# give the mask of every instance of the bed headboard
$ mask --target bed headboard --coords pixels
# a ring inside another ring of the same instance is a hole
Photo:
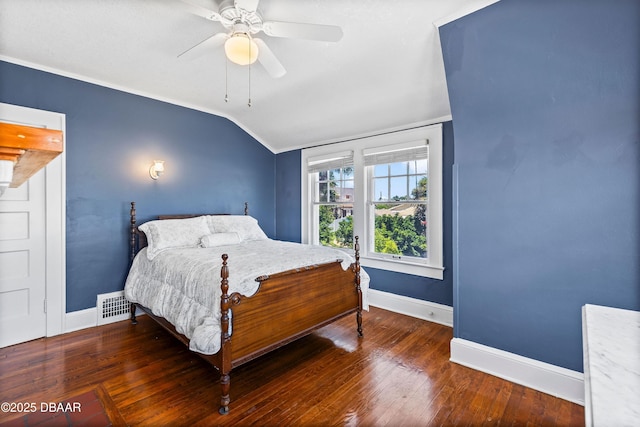
[[[130,259],[130,263],[132,262],[136,254],[143,248],[147,246],[147,239],[145,233],[139,230],[137,224],[135,202],[131,202],[130,215],[130,241],[129,239],[130,249],[129,253]],[[158,215],[157,220],[175,219],[183,219],[196,217],[204,215],[231,215],[228,213],[217,213],[213,214],[182,214],[162,215]],[[244,215],[248,215],[248,202],[244,202]]]

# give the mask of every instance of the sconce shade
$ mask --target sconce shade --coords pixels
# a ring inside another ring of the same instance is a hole
[[[149,173],[151,178],[155,180],[157,180],[159,177],[164,171],[164,161],[160,160],[154,160],[153,164],[150,166]]]
[[[240,32],[235,32],[225,41],[225,52],[228,59],[233,62],[240,65],[247,65],[252,64],[257,60],[259,51],[258,50],[258,46],[248,34]]]
[[[2,196],[7,188],[8,188],[12,181],[13,175],[14,162],[10,160],[0,160],[0,196]]]

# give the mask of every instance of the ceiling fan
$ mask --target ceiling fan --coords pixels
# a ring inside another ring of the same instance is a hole
[[[242,65],[251,64],[257,60],[273,78],[281,77],[287,72],[283,66],[264,41],[252,36],[261,31],[267,35],[272,37],[295,38],[320,41],[337,42],[342,38],[343,32],[339,26],[279,21],[264,21],[257,9],[259,0],[224,0],[219,3],[217,12],[188,2],[182,1],[189,12],[210,20],[220,22],[227,31],[218,33],[204,40],[180,54],[179,58],[186,59],[198,57],[207,51],[218,47],[224,44],[226,56],[230,61]]]

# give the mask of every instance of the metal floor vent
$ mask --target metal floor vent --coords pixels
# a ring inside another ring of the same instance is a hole
[[[106,294],[97,295],[97,310],[98,314],[97,325],[102,325],[128,319],[130,315],[130,303],[124,296],[124,291],[119,291]]]

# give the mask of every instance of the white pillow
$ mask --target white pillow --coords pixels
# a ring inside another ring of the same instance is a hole
[[[205,248],[234,244],[240,243],[240,238],[237,232],[226,232],[224,233],[219,233],[209,234],[202,237],[200,241],[200,247]]]
[[[210,233],[205,215],[193,218],[179,219],[156,220],[147,222],[137,227],[144,232],[147,238],[148,243],[147,256],[149,260],[153,260],[159,253],[167,249],[185,247],[198,247],[201,237]]]
[[[211,233],[217,233],[236,232],[239,236],[241,241],[269,239],[260,227],[256,219],[250,216],[244,215],[218,215],[216,216],[207,216]]]

